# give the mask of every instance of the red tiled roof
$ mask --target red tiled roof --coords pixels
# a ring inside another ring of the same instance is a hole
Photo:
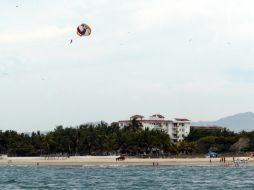
[[[184,121],[189,122],[190,120],[183,118],[175,118],[176,121]]]
[[[152,117],[165,118],[165,117],[159,114],[155,114],[150,117]]]
[[[190,128],[194,129],[198,129],[211,130],[221,130],[224,128],[220,126],[190,126]]]
[[[144,116],[138,115],[133,115],[135,116],[131,116],[131,118],[144,118]]]
[[[142,122],[147,122],[160,123],[172,122],[172,120],[142,120]]]
[[[174,121],[171,120],[142,120],[138,122],[145,123],[165,123],[170,122],[170,123]],[[131,120],[120,120],[122,121],[118,121],[118,123],[121,122],[131,122]]]

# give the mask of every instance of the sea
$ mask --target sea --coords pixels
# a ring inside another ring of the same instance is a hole
[[[122,166],[120,165],[104,166],[39,166],[7,166],[0,166],[0,190],[9,189],[15,190],[18,189],[89,189],[95,190],[102,189],[153,189],[191,190],[216,190],[230,189],[253,190],[254,188],[254,166],[238,167],[208,166]]]

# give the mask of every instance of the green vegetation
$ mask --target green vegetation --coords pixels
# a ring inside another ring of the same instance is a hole
[[[64,128],[61,126],[56,127],[55,130],[46,134],[37,133],[33,132],[30,136],[22,133],[20,134],[14,131],[6,131],[4,132],[0,131],[0,154],[8,154],[8,156],[33,156],[58,154],[73,155],[108,155],[111,153],[115,153],[131,155],[156,154],[168,153],[170,149],[171,143],[169,136],[163,132],[155,130],[150,131],[148,130],[142,130],[141,125],[134,120],[128,127],[121,129],[115,125],[109,126],[105,123],[102,123],[96,126],[90,125],[81,125],[77,127],[70,127]]]
[[[188,143],[196,143],[196,145],[193,150],[193,153],[206,153],[209,151],[214,151],[220,153],[241,153],[247,151],[254,151],[254,131],[250,132],[247,132],[243,131],[239,133],[236,133],[225,128],[222,130],[213,130],[197,129],[191,130],[189,136],[184,140]]]
[[[0,154],[6,154],[9,156],[30,156],[53,155],[100,155],[121,154],[133,156],[158,156],[179,155],[202,154],[206,153],[210,150],[220,153],[224,153],[236,150],[253,151],[254,149],[254,132],[245,132],[235,133],[226,129],[222,130],[202,130],[196,129],[191,131],[188,137],[183,142],[175,143],[177,144],[172,143],[168,134],[158,130],[142,130],[142,126],[138,121],[133,120],[130,125],[122,129],[120,129],[117,125],[113,124],[109,126],[105,122],[95,126],[91,125],[82,125],[75,127],[70,127],[64,128],[61,126],[56,127],[53,131],[43,134],[39,132],[34,132],[30,135],[13,131],[0,131]],[[245,142],[244,146],[241,149],[241,143]]]

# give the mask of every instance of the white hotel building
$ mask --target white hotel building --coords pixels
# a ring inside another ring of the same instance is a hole
[[[182,118],[176,118],[173,120],[169,120],[165,119],[165,117],[159,114],[156,114],[151,116],[147,119],[146,120],[144,116],[139,115],[135,115],[129,118],[131,119],[127,120],[118,121],[119,127],[122,128],[129,125],[134,118],[142,124],[144,130],[145,129],[147,128],[151,130],[154,129],[161,130],[167,133],[173,141],[174,142],[179,142],[183,140],[190,132],[190,120]]]

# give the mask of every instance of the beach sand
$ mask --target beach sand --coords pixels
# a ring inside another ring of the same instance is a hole
[[[143,158],[127,158],[123,161],[116,161],[116,156],[108,156],[110,157],[102,156],[104,157],[96,156],[79,156],[77,157],[71,157],[67,158],[61,157],[22,157],[9,157],[0,160],[0,165],[25,165],[46,166],[55,165],[68,166],[99,165],[116,165],[139,166],[151,166],[155,165],[162,166],[170,165],[175,166],[179,165],[180,166],[191,166],[214,165],[229,165],[233,164],[233,157],[226,157],[226,162],[220,162],[221,158]],[[254,159],[250,158],[247,165],[254,165]],[[234,158],[237,159],[237,157]]]

